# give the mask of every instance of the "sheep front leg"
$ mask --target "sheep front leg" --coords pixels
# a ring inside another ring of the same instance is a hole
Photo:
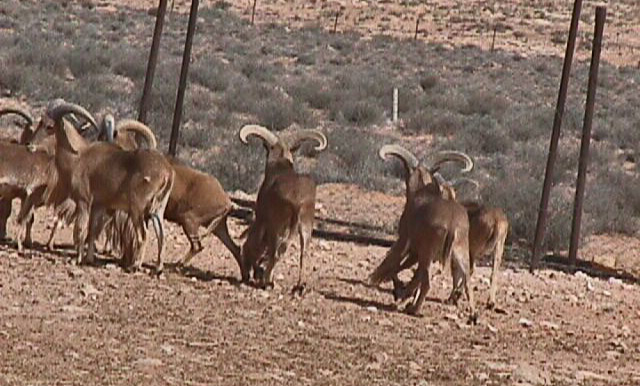
[[[104,209],[100,208],[92,207],[89,217],[89,224],[88,243],[87,262],[92,265],[95,261],[95,240],[98,233],[102,226],[100,219],[104,216]]]
[[[87,231],[89,224],[89,204],[81,201],[77,205],[77,213],[76,220],[74,225],[73,236],[74,244],[76,247],[77,255],[76,264],[83,264],[83,252],[84,245],[87,235]]]

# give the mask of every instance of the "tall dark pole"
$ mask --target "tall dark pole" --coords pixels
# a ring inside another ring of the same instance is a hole
[[[146,123],[154,76],[157,62],[160,40],[161,38],[168,0],[159,0],[159,5],[157,10],[156,19],[152,43],[147,66],[144,86],[139,108],[138,120],[142,122]]]
[[[547,211],[552,180],[560,132],[565,105],[572,62],[574,53],[579,20],[582,4],[582,0],[575,0],[567,43],[560,87],[558,97],[554,118],[552,133],[541,198],[536,226],[535,237],[533,244],[530,268],[532,272],[537,268],[540,259],[542,242],[544,237],[547,217]]]
[[[183,55],[182,64],[174,114],[169,146],[169,154],[175,157],[180,124],[182,116],[182,112],[187,79],[190,59],[197,18],[197,13],[199,4],[199,0],[192,0],[188,25],[187,33]]]
[[[606,18],[606,7],[599,5],[596,9],[596,19],[588,86],[588,90],[585,111],[578,172],[576,186],[570,247],[569,254],[570,263],[575,264],[577,257],[577,251],[579,243],[582,211],[586,181],[586,174],[589,157],[590,140],[597,85],[598,73],[604,26]]]

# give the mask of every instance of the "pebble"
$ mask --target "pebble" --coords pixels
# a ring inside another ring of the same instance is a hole
[[[524,318],[520,318],[518,323],[521,325],[525,327],[531,327],[533,326],[533,322],[531,320]]]

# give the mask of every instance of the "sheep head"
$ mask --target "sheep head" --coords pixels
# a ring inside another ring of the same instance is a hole
[[[23,132],[20,139],[20,143],[25,143],[31,140],[34,134],[33,126],[34,122],[33,116],[25,109],[18,106],[7,106],[0,109],[0,116],[11,114],[15,114],[23,118],[26,122],[24,126],[22,126]]]
[[[379,155],[383,160],[387,160],[392,156],[399,158],[403,163],[406,173],[406,194],[408,199],[412,197],[420,190],[425,189],[429,192],[434,194],[447,196],[452,193],[455,198],[455,192],[451,189],[443,190],[442,186],[445,181],[438,172],[441,166],[448,162],[457,162],[463,165],[460,173],[465,173],[471,171],[474,165],[473,161],[469,156],[464,153],[455,151],[447,151],[439,152],[436,161],[429,167],[422,165],[415,155],[408,150],[396,144],[382,146],[379,151]]]
[[[265,176],[284,170],[293,170],[293,157],[292,153],[299,149],[302,143],[306,140],[312,140],[316,141],[318,145],[314,148],[317,152],[326,149],[327,145],[327,139],[325,135],[317,130],[301,130],[293,134],[290,145],[274,133],[262,126],[258,125],[245,125],[239,132],[240,139],[244,144],[248,144],[248,137],[255,136],[262,140],[267,154],[265,169]]]
[[[54,133],[58,142],[64,149],[76,154],[86,146],[86,141],[78,132],[74,127],[65,123],[63,119],[65,115],[74,114],[83,117],[92,126],[97,129],[98,125],[92,115],[84,108],[76,104],[66,102],[61,99],[57,99],[49,103],[46,110],[43,114],[37,129],[36,133],[41,130],[45,130],[49,134]]]

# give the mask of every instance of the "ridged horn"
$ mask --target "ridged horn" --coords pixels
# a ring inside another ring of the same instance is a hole
[[[58,100],[55,100],[50,106],[47,110],[46,114],[53,120],[57,122],[61,120],[65,115],[70,114],[75,114],[84,118],[96,129],[98,129],[98,126],[94,118],[86,109],[81,106],[76,104]]]
[[[6,107],[0,108],[0,116],[2,116],[8,114],[16,114],[20,116],[26,120],[29,126],[32,126],[34,122],[34,118],[33,117],[29,112],[22,108],[17,106],[10,106]]]
[[[251,124],[242,127],[239,133],[240,140],[247,145],[249,136],[254,135],[260,138],[271,146],[273,146],[279,142],[279,137],[270,131],[265,127],[259,125]]]
[[[419,166],[419,162],[415,155],[408,150],[398,145],[394,144],[385,145],[380,148],[378,155],[384,160],[388,160],[390,156],[396,156],[402,160],[408,175],[411,174],[414,169]]]
[[[473,169],[474,165],[472,158],[465,153],[458,151],[442,151],[437,154],[437,158],[435,162],[430,167],[430,171],[433,172],[437,171],[440,167],[442,165],[448,162],[458,162],[463,164],[464,166],[460,171],[461,173],[465,173],[469,172]]]
[[[315,129],[305,129],[296,131],[293,135],[294,141],[290,148],[295,148],[300,145],[301,142],[305,140],[314,140],[319,144],[313,148],[318,151],[326,150],[328,143],[327,137],[320,131]]]
[[[480,190],[480,185],[478,181],[477,180],[466,177],[461,177],[451,181],[450,184],[454,187],[459,185],[463,183],[468,183],[473,185],[476,190]]]
[[[131,119],[125,119],[120,121],[119,121],[116,127],[116,131],[119,133],[121,132],[128,131],[136,133],[144,137],[150,149],[157,149],[157,141],[155,136],[152,130],[146,125],[139,121]]]

